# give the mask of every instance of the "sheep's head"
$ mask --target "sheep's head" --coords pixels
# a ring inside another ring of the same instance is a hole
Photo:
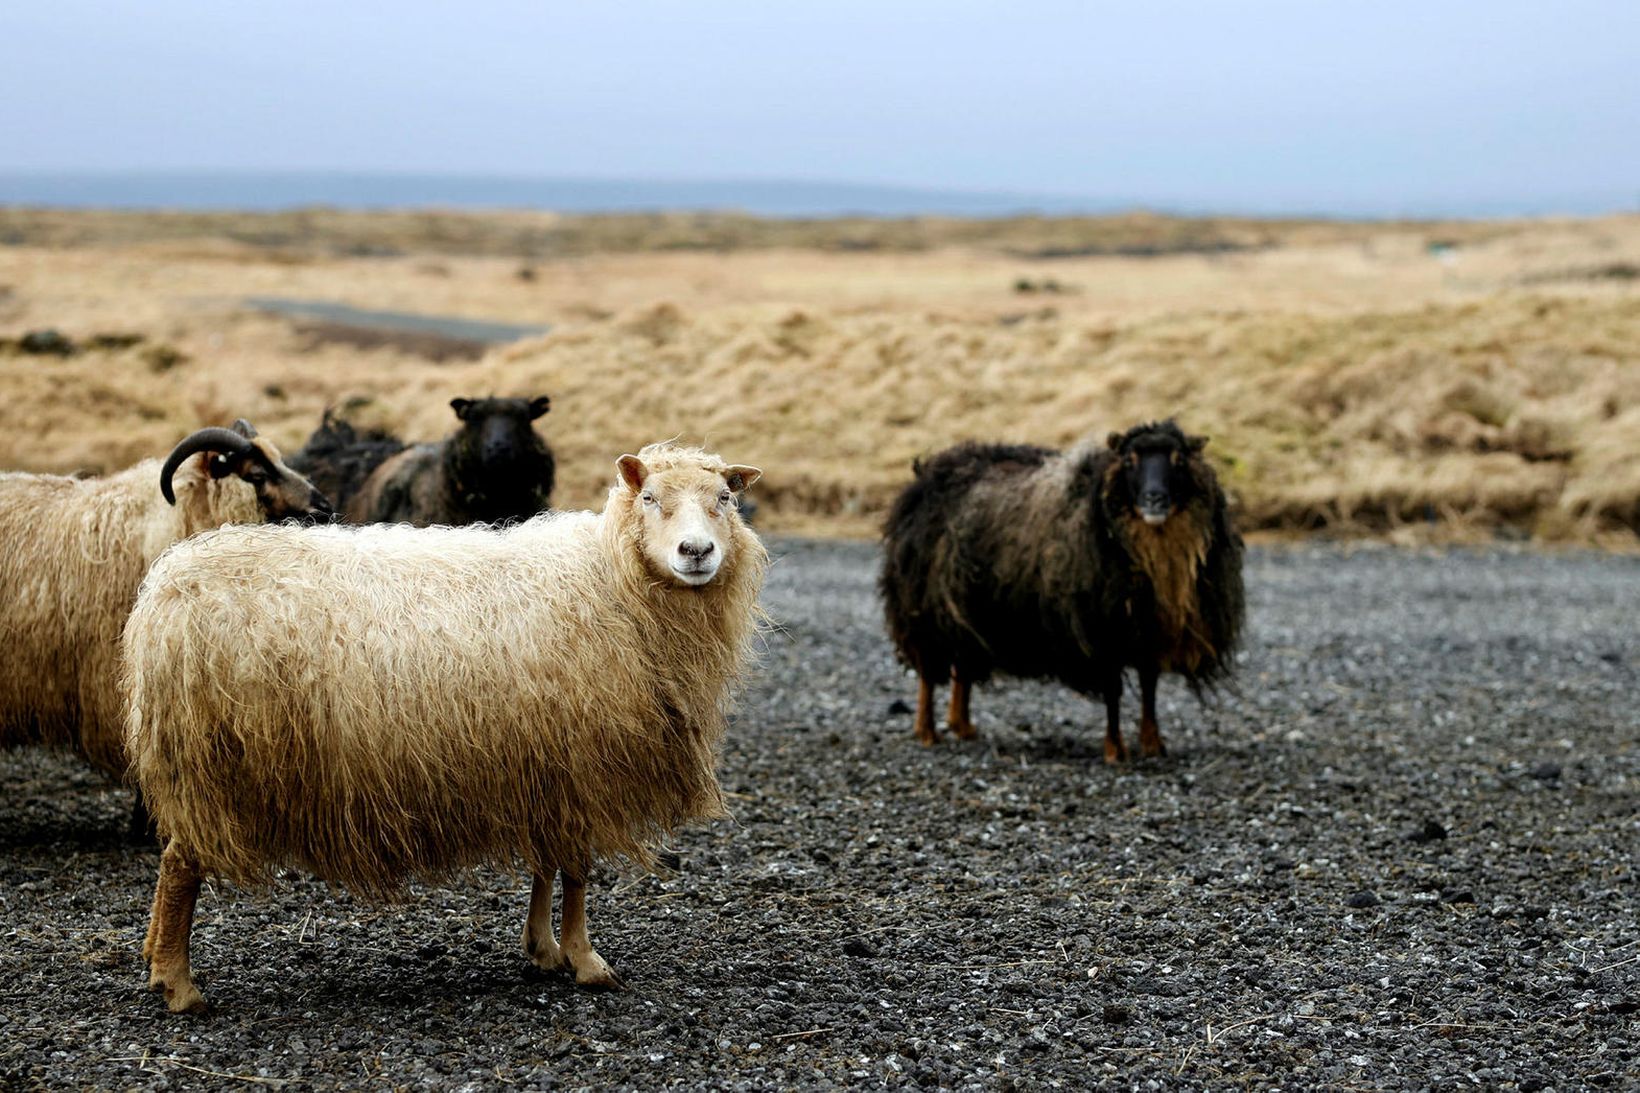
[[[186,460],[203,452],[206,471],[212,480],[235,476],[251,487],[266,522],[314,522],[330,520],[335,513],[328,499],[303,476],[286,465],[277,447],[257,434],[253,426],[239,418],[230,429],[204,428],[183,439],[172,451],[161,468],[160,489],[168,504],[177,504],[172,478]]]
[[[640,523],[643,552],[650,571],[679,585],[699,588],[709,584],[731,557],[737,546],[735,532],[741,525],[736,498],[762,475],[758,468],[726,464],[716,456],[698,450],[659,444],[646,446],[638,455],[623,455],[617,462],[621,489]]]
[[[450,404],[462,424],[453,441],[464,463],[490,475],[509,473],[522,464],[538,458],[543,446],[531,423],[548,412],[551,398],[543,395],[531,399],[511,398],[453,399]]]
[[[1187,436],[1173,421],[1135,426],[1124,433],[1111,433],[1106,442],[1116,458],[1107,479],[1106,504],[1135,514],[1147,525],[1158,528],[1175,512],[1187,505],[1202,489],[1198,455],[1207,443],[1207,437]]]

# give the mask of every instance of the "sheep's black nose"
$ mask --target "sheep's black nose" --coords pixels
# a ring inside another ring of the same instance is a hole
[[[688,558],[703,559],[711,555],[715,549],[715,543],[709,540],[702,542],[683,541],[678,544],[678,552]]]
[[[1155,490],[1147,490],[1142,493],[1139,499],[1141,506],[1148,508],[1158,508],[1167,506],[1169,502],[1169,496],[1165,491]]]

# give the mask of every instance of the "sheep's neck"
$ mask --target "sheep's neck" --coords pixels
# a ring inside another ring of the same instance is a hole
[[[1201,616],[1196,580],[1208,550],[1208,536],[1197,511],[1192,507],[1174,514],[1157,528],[1132,515],[1124,518],[1126,537],[1136,568],[1150,584],[1163,637],[1163,669],[1193,671],[1214,652],[1206,636],[1208,631]]]
[[[652,573],[644,551],[641,514],[636,510],[636,496],[616,486],[600,519],[599,539],[610,562],[611,591],[635,621],[650,648],[633,651],[664,670],[654,673],[662,696],[683,719],[670,719],[716,745],[722,734],[728,696],[741,671],[747,643],[759,617],[756,601],[768,557],[754,534],[737,535],[730,556],[708,587],[692,590],[679,589]]]

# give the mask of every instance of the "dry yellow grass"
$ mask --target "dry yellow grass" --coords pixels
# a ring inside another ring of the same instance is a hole
[[[0,337],[51,326],[81,340],[102,331],[143,333],[147,344],[62,359],[0,355],[0,467],[109,470],[158,451],[196,424],[247,415],[283,444],[299,443],[326,404],[354,400],[354,414],[418,438],[443,434],[453,423],[445,404],[454,394],[550,392],[555,405],[544,427],[560,458],[560,503],[591,505],[608,481],[614,456],[655,438],[682,434],[764,468],[765,527],[815,534],[869,534],[917,455],[969,436],[1051,444],[1165,414],[1205,433],[1251,528],[1386,532],[1403,537],[1475,537],[1505,526],[1556,541],[1630,542],[1640,520],[1640,294],[1620,271],[1640,259],[1640,218],[1459,226],[1265,225],[1259,251],[1024,261],[979,244],[902,252],[842,253],[770,247],[727,253],[609,253],[531,262],[527,281],[516,257],[415,253],[386,258],[325,258],[210,237],[142,236],[112,244],[82,224],[86,246],[0,248]],[[398,350],[313,344],[285,322],[246,312],[237,301],[252,294],[323,298],[363,306],[553,325],[554,333],[465,364],[438,364]],[[187,360],[156,372],[153,343],[176,347]],[[1429,253],[1435,236],[1464,243],[1447,254]],[[476,217],[473,236],[501,231]]]

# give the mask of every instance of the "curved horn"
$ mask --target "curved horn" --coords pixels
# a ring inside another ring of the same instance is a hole
[[[175,506],[176,501],[172,483],[173,474],[187,458],[201,451],[220,452],[237,455],[248,452],[253,446],[245,437],[229,429],[213,427],[200,430],[183,439],[172,451],[161,468],[160,477],[161,492],[168,503]]]

